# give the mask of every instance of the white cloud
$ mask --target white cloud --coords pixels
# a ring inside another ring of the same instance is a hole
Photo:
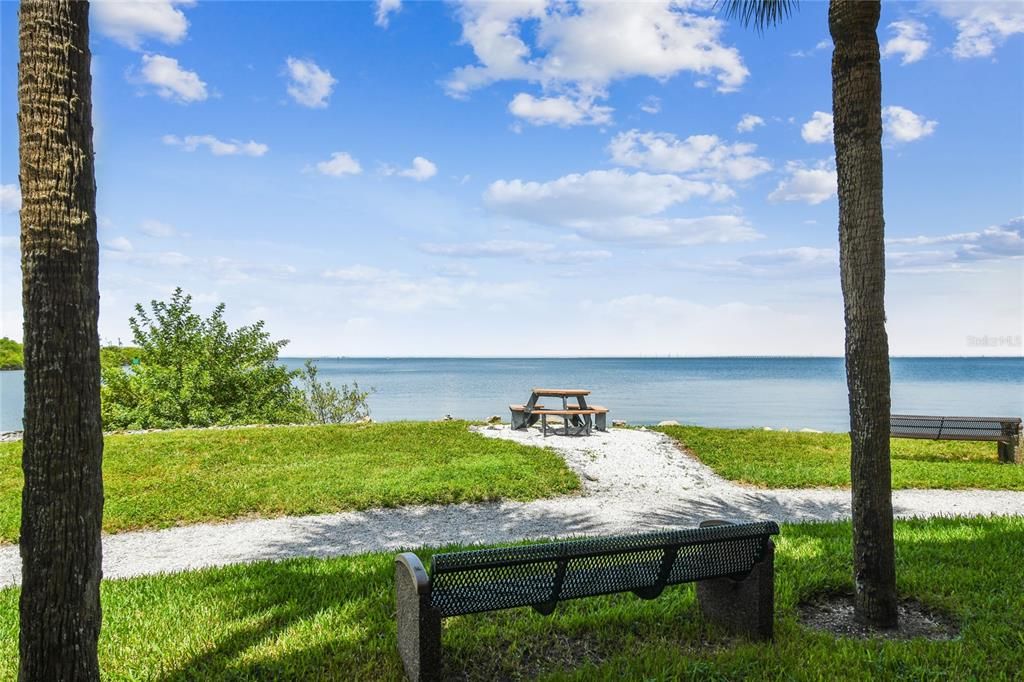
[[[583,97],[571,98],[566,96],[536,97],[526,93],[518,93],[508,106],[510,113],[534,125],[544,125],[553,124],[565,127],[576,125],[601,125],[610,123],[612,108],[595,104],[593,97]]]
[[[153,219],[144,219],[139,228],[141,232],[151,237],[160,238],[170,238],[184,235],[172,225]]]
[[[206,83],[200,79],[196,72],[187,70],[181,67],[176,59],[160,55],[143,55],[141,72],[143,81],[155,87],[158,95],[166,99],[174,100],[183,103],[188,103],[205,100],[208,96]]]
[[[898,106],[887,106],[882,109],[883,129],[894,140],[900,142],[908,142],[917,140],[932,134],[938,125],[936,121],[928,120],[906,108]],[[804,140],[809,143],[824,143],[833,140],[833,114],[816,110],[810,119],[801,127],[801,134]]]
[[[907,252],[925,258],[922,254],[927,254],[929,266],[942,262],[971,262],[1024,257],[1024,215],[1010,220],[1002,225],[991,226],[979,231],[964,232],[945,235],[892,238],[886,240],[887,245],[915,246],[956,245],[956,249],[949,251]],[[909,257],[903,259],[905,263]]]
[[[997,48],[1009,37],[1016,34],[1024,33],[1024,4],[1018,0],[999,2],[943,2],[933,3],[941,15],[955,23],[958,33],[952,52],[955,58],[962,59],[991,56]]]
[[[268,145],[252,141],[244,142],[237,140],[223,141],[211,135],[192,135],[181,138],[174,135],[166,135],[161,139],[166,145],[179,146],[185,151],[193,152],[201,146],[207,147],[211,153],[217,156],[238,155],[257,157],[263,156],[269,149]]]
[[[390,15],[398,12],[401,8],[401,0],[376,0],[375,23],[378,27],[387,28],[389,24]]]
[[[189,24],[183,12],[175,6],[191,6],[195,4],[194,0],[100,0],[92,2],[90,7],[91,17],[100,32],[129,48],[139,50],[145,38],[151,37],[166,43],[177,44],[186,36]]]
[[[656,96],[649,96],[644,99],[639,108],[646,113],[651,114],[658,114],[661,110],[661,99]]]
[[[770,170],[771,166],[766,159],[752,155],[757,149],[756,145],[748,143],[726,144],[715,135],[695,135],[682,140],[669,133],[641,132],[636,129],[618,134],[609,145],[609,151],[613,160],[618,164],[650,170],[692,174],[694,177],[741,181],[747,180]]]
[[[629,173],[616,169],[612,170],[596,170],[581,174],[570,174],[549,182],[528,182],[521,180],[499,180],[491,184],[485,194],[486,202],[503,212],[540,223],[563,223],[581,220],[598,220],[605,217],[658,214],[676,204],[711,194],[713,187],[707,183],[684,179],[668,174]]]
[[[0,213],[13,213],[19,211],[21,207],[21,193],[18,184],[4,184],[0,186]]]
[[[445,83],[449,95],[462,96],[477,88],[502,80],[525,80],[556,88],[569,87],[585,94],[598,94],[613,80],[643,75],[664,80],[683,71],[717,79],[720,92],[739,89],[749,74],[737,50],[719,42],[724,23],[715,17],[699,15],[670,0],[640,3],[583,2],[568,10],[562,3],[531,0],[519,3],[461,3],[457,14],[463,28],[462,41],[472,47],[478,63],[456,69]]]
[[[813,48],[806,50],[798,50],[790,53],[790,57],[804,58],[813,56],[818,52],[832,48],[832,41],[826,39],[818,42]]]
[[[745,114],[736,126],[738,132],[744,133],[753,131],[757,127],[766,125],[763,118],[759,116],[751,114]]]
[[[437,166],[429,160],[421,156],[417,156],[413,159],[411,167],[398,172],[398,176],[407,177],[419,181],[425,181],[435,176],[437,172]]]
[[[802,246],[752,253],[730,260],[709,263],[689,264],[679,266],[684,269],[705,271],[744,277],[781,277],[786,278],[822,276],[834,274],[838,269],[838,249]]]
[[[107,248],[113,251],[129,253],[135,250],[131,242],[127,238],[123,237],[117,237],[110,240],[106,243],[106,248]]]
[[[916,62],[924,57],[930,46],[928,31],[926,25],[919,21],[913,20],[904,20],[890,23],[888,27],[895,35],[883,44],[881,51],[881,55],[886,58],[902,54],[901,64],[906,65]]]
[[[530,241],[502,240],[488,240],[488,241],[447,244],[423,244],[419,247],[423,252],[434,255],[471,259],[482,258],[513,258],[542,263],[568,263],[577,264],[601,261],[610,258],[612,254],[606,250],[562,250],[552,244]]]
[[[306,60],[289,57],[285,61],[290,82],[287,87],[287,92],[297,103],[310,108],[326,108],[328,100],[337,82],[327,70],[323,69],[311,60]]]
[[[882,109],[883,124],[886,132],[895,140],[901,142],[915,141],[932,134],[938,125],[936,121],[928,120],[908,109],[898,106],[887,106]]]
[[[809,143],[824,143],[832,140],[833,136],[833,115],[827,112],[815,111],[812,115],[811,119],[804,123],[801,129],[801,135],[804,140]]]
[[[489,302],[500,301],[521,301],[523,297],[537,292],[537,285],[529,282],[496,283],[492,282],[483,283],[465,280],[456,282],[444,277],[417,277],[395,270],[385,270],[372,266],[354,265],[323,271],[322,278],[351,295],[354,304],[372,309],[405,312],[428,308],[459,308],[469,299],[485,300]]]
[[[780,181],[775,190],[769,194],[768,199],[773,202],[786,201],[797,201],[815,205],[824,202],[837,194],[837,173],[830,163],[819,163],[815,168],[808,168],[799,162],[791,162],[786,166],[789,176]]]
[[[543,226],[569,229],[582,236],[603,240],[626,240],[654,244],[681,245],[749,240],[760,236],[741,216],[719,215],[696,218],[678,218],[661,215],[668,209],[696,197],[713,198],[722,186],[666,174],[629,173],[616,169],[567,175],[550,182],[525,182],[521,180],[500,180],[491,184],[485,194],[485,202],[495,211]]]
[[[362,173],[362,168],[358,161],[346,152],[334,152],[329,160],[320,162],[316,164],[316,168],[321,174],[339,177],[345,175],[357,175]]]

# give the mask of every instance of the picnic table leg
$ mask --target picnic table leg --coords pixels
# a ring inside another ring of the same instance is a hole
[[[542,436],[546,438],[547,434],[547,423],[546,414],[542,414],[541,417],[542,432]]]

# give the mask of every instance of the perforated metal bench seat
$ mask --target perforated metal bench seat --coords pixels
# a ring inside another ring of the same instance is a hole
[[[771,638],[773,614],[773,545],[770,537],[780,532],[774,522],[743,523],[705,522],[700,528],[627,536],[578,540],[434,555],[429,576],[416,555],[408,553],[396,557],[396,584],[399,649],[410,680],[439,679],[441,667],[440,620],[445,617],[528,606],[543,614],[551,614],[559,601],[630,591],[647,600],[659,596],[665,587],[688,582],[698,582],[698,595],[704,616],[733,632],[757,638]]]
[[[891,415],[890,420],[891,437],[921,439],[975,441],[995,441],[999,443],[998,452],[1000,461],[1021,463],[1020,450],[1021,419],[1016,417],[973,417],[906,415]]]

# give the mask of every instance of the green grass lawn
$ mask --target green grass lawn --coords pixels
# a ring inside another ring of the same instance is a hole
[[[422,503],[455,503],[504,499],[527,500],[573,491],[580,486],[577,478],[554,452],[470,433],[466,422],[399,422],[382,424],[213,430],[186,430],[134,435],[112,435],[105,438],[104,467],[105,500],[103,529],[110,532],[240,518],[311,514]],[[22,479],[19,442],[0,444],[0,542],[16,542],[19,532]]]
[[[689,426],[656,427],[672,437],[720,475],[728,479],[756,486],[775,488],[842,487],[850,485],[850,442],[848,434],[782,432],[751,429],[717,429]],[[998,463],[995,443],[891,439],[893,488],[999,489],[1024,490],[1024,467]]]
[[[860,641],[807,630],[797,622],[796,604],[822,591],[850,590],[850,524],[783,525],[776,552],[776,640],[770,644],[728,639],[702,621],[691,586],[669,588],[655,601],[643,601],[629,594],[562,603],[551,617],[541,617],[528,608],[445,619],[443,641],[451,675],[459,679],[671,680],[680,679],[947,679],[1019,679],[1024,663],[1024,593],[1021,589],[1024,518],[965,519],[896,522],[899,591],[956,618],[961,626],[960,638],[950,641]],[[100,643],[101,664],[107,680],[286,679],[402,680],[395,644],[392,556],[375,554],[327,560],[303,559],[103,582],[104,623]],[[17,589],[0,590],[0,679],[14,679],[17,650]]]

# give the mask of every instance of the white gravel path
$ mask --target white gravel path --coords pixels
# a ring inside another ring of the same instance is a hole
[[[104,578],[116,578],[294,556],[324,557],[455,543],[486,543],[587,534],[611,534],[692,525],[706,518],[744,519],[765,518],[780,521],[830,521],[849,517],[849,491],[832,489],[764,490],[745,487],[726,481],[680,449],[666,436],[655,431],[616,429],[584,438],[543,437],[535,430],[514,432],[505,426],[479,428],[482,435],[554,448],[581,477],[584,493],[536,501],[413,507],[201,525],[103,536]],[[1024,515],[1024,492],[990,491],[901,490],[893,493],[894,511],[898,517],[1007,514]],[[0,587],[20,583],[20,560],[16,546],[0,547]]]

